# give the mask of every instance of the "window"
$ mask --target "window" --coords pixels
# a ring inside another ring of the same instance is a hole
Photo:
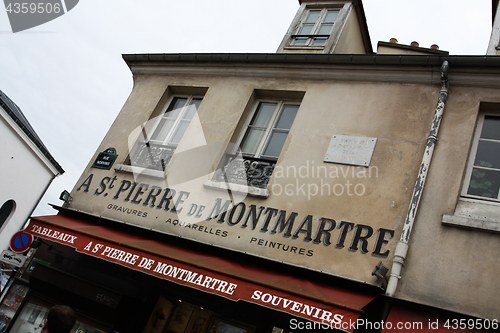
[[[213,181],[208,181],[210,186],[219,187],[216,183],[225,183],[232,184],[231,188],[234,189],[236,184],[251,187],[241,191],[254,195],[266,197],[270,194],[265,188],[268,183],[299,108],[300,104],[296,102],[269,100],[258,100],[246,122],[236,143],[237,148],[227,154],[219,171],[215,176]]]
[[[174,153],[195,114],[202,100],[202,97],[190,96],[174,96],[171,101],[162,113],[157,117],[151,120],[154,126],[146,126],[141,136],[137,142],[130,159],[131,165],[136,166],[159,170],[164,170]]]
[[[247,128],[240,144],[240,150],[244,156],[273,160],[277,160],[283,147],[289,131],[297,113],[299,105],[280,102],[265,102],[263,101],[258,103],[257,107],[251,120]]]
[[[196,112],[201,102],[202,98],[190,97],[174,97],[172,101],[160,119],[156,127],[149,140],[150,143],[176,147],[179,143]]]
[[[500,117],[490,114],[485,113],[480,115],[477,126],[466,176],[463,191],[464,196],[496,201],[500,201]]]
[[[306,12],[304,20],[301,23],[295,35],[292,35],[292,41],[291,45],[296,46],[324,46],[332,31],[336,19],[339,13],[339,9],[328,9],[311,9]]]
[[[13,200],[8,200],[1,206],[0,211],[0,228],[5,224],[3,223],[7,222],[12,215],[15,210],[16,206],[15,201]]]

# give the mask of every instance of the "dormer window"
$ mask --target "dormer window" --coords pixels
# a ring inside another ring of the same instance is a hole
[[[324,46],[331,33],[335,22],[339,13],[339,10],[333,9],[312,9],[307,11],[304,19],[301,24],[296,35],[292,35],[292,45],[297,46]]]
[[[299,0],[300,7],[296,14],[278,48],[277,53],[284,53],[347,54],[369,54],[373,53],[365,18],[363,7],[360,2],[352,0]]]

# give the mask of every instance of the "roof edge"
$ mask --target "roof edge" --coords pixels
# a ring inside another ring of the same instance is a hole
[[[123,54],[122,57],[129,66],[138,63],[210,63],[271,63],[285,64],[289,63],[310,64],[339,64],[362,65],[395,66],[441,66],[442,62],[446,60],[452,67],[500,67],[500,57],[496,56],[443,55],[387,54],[380,55],[374,54],[322,54],[288,53],[175,53],[149,54]]]
[[[33,143],[48,160],[52,166],[60,173],[58,174],[63,174],[65,171],[50,153],[36,133],[20,109],[5,93],[0,90],[0,107],[2,107],[10,117],[28,137]]]

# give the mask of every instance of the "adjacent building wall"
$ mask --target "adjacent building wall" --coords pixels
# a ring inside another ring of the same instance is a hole
[[[484,89],[452,86],[445,109],[438,140],[416,221],[405,266],[400,283],[400,289],[396,296],[416,302],[490,319],[499,319],[500,307],[497,297],[500,293],[500,265],[497,256],[500,251],[500,241],[498,232],[485,230],[481,231],[442,224],[443,215],[454,215],[459,198],[473,136],[481,102],[500,102],[498,89]],[[499,210],[499,206],[491,206]]]
[[[7,114],[0,110],[0,145],[2,149],[0,164],[0,170],[2,170],[2,185],[0,188],[0,206],[8,200],[14,200],[16,204],[15,210],[10,219],[4,223],[0,231],[0,238],[1,250],[9,248],[10,240],[14,233],[22,229],[41,197],[52,180],[55,176],[45,162],[41,162],[44,158],[37,154],[33,147],[31,142],[23,132],[19,130],[14,130],[17,126]]]

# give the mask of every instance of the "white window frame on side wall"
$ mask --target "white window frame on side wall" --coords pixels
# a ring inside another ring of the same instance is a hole
[[[489,168],[485,166],[474,165],[480,140],[496,142],[500,144],[500,140],[481,139],[485,117],[491,116],[500,119],[500,113],[486,110],[479,113],[477,121],[472,144],[462,186],[461,194],[454,211],[453,215],[443,214],[442,219],[443,225],[451,226],[484,231],[489,232],[500,233],[500,190],[496,198],[492,198],[468,193],[474,168],[481,170],[500,170],[500,168]]]
[[[475,165],[476,156],[478,151],[479,144],[481,141],[486,142],[498,143],[500,146],[500,140],[482,138],[481,136],[486,117],[498,118],[500,122],[500,115],[490,112],[483,112],[479,115],[478,119],[472,145],[468,163],[461,194],[463,198],[464,197],[473,198],[479,200],[491,201],[500,203],[500,189],[498,192],[496,198],[472,194],[468,193],[471,183],[473,175],[474,169],[478,171],[484,170],[485,171],[498,171],[500,174],[500,168],[496,168],[485,166]]]

